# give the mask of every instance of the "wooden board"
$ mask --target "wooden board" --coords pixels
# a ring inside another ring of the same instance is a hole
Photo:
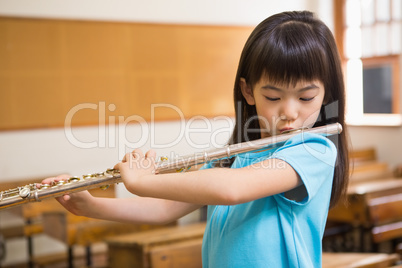
[[[110,237],[105,240],[108,245],[109,259],[109,267],[113,268],[138,267],[148,267],[159,268],[168,267],[172,268],[187,267],[201,267],[201,251],[202,239],[205,228],[205,223],[198,223],[188,225],[165,228],[120,236]]]
[[[351,267],[358,268],[365,268],[374,267],[378,268],[385,267],[389,267],[396,263],[399,258],[397,254],[370,253],[323,253],[322,260],[322,268],[346,268]]]
[[[234,114],[232,94],[235,74],[242,48],[253,28],[247,27],[176,25],[60,20],[44,19],[28,19],[0,17],[0,130],[20,129],[44,127],[58,127],[70,124],[75,125],[87,125],[125,123],[134,123],[153,120],[167,120],[189,118],[197,115],[209,117]]]

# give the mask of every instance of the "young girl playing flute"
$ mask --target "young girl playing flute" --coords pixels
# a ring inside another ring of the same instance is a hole
[[[207,222],[202,249],[203,267],[321,267],[322,239],[329,208],[337,202],[345,191],[348,175],[346,128],[344,121],[344,85],[340,61],[333,36],[327,26],[308,11],[298,12],[285,12],[271,16],[258,25],[247,40],[241,55],[234,86],[234,99],[237,119],[229,144],[243,142],[280,134],[291,129],[320,126],[339,121],[345,131],[330,140],[322,135],[302,133],[293,137],[283,144],[264,152],[242,154],[231,159],[208,163],[199,171],[185,173],[155,174],[155,152],[151,150],[144,154],[140,149],[126,154],[123,160],[115,166],[120,172],[126,188],[138,197],[126,199],[113,199],[95,198],[85,191],[58,198],[59,202],[72,213],[95,218],[134,223],[168,223],[208,204]],[[47,179],[43,183],[66,179],[64,175]]]

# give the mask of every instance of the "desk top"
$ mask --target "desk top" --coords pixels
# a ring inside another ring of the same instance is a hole
[[[110,245],[126,246],[141,247],[147,247],[156,245],[161,244],[171,243],[191,239],[202,238],[203,236],[206,224],[203,222],[199,223],[186,225],[181,225],[170,227],[136,233],[117,236],[111,237],[106,239],[106,242]]]
[[[340,202],[333,208],[329,211],[328,220],[358,224],[365,224],[372,225],[373,223],[371,207],[376,204],[387,202],[389,202],[401,199],[400,196],[402,192],[402,179],[389,177],[387,178],[379,179],[363,182],[356,183],[349,185],[347,192],[347,203]],[[387,211],[384,210],[384,213],[388,213]]]
[[[402,179],[395,178],[391,177],[387,177],[389,178],[385,178],[373,180],[365,182],[354,183],[350,185],[349,186],[347,192],[348,195],[355,195],[372,194],[378,192],[388,191],[391,190],[395,190],[395,189],[400,191],[402,188]]]
[[[359,267],[388,267],[394,264],[398,259],[398,254],[370,253],[323,253],[322,258],[322,268],[343,268],[354,267],[358,268]]]

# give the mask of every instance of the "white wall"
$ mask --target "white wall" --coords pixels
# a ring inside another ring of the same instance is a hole
[[[374,147],[377,152],[378,159],[389,164],[390,168],[394,168],[397,164],[402,164],[402,127],[384,127],[362,126],[350,126],[349,129],[353,149],[360,149],[370,147]]]
[[[207,150],[224,146],[229,138],[233,127],[233,119],[228,117],[217,117],[211,119],[203,118],[165,122],[148,122],[142,125],[138,124],[132,124],[123,126],[107,125],[103,127],[94,126],[88,127],[45,129],[0,132],[0,182],[5,181],[32,178],[38,178],[65,173],[78,176],[90,173],[102,172],[118,163],[126,153],[140,147],[144,152],[152,148],[156,150],[158,156],[166,156],[170,159],[196,153],[201,153]],[[120,185],[118,194],[127,195],[121,185]]]
[[[141,22],[170,23],[201,24],[251,25],[255,25],[269,15],[286,10],[295,10],[306,9],[323,14],[327,23],[331,22],[331,12],[327,12],[330,0],[318,1],[320,0],[288,0],[278,1],[256,0],[206,0],[202,1],[190,0],[172,0],[168,1],[162,0],[134,1],[136,0],[117,0],[113,1],[107,0],[71,0],[67,1],[61,0],[0,0],[0,14],[10,16],[77,19],[92,20],[130,21]]]

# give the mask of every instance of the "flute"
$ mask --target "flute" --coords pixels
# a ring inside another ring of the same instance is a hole
[[[226,147],[193,155],[185,156],[175,160],[169,161],[165,159],[156,163],[155,174],[168,173],[174,171],[184,171],[194,166],[216,160],[234,157],[234,156],[248,152],[258,152],[270,149],[298,134],[309,133],[327,136],[342,133],[342,127],[340,123],[335,123],[324,126],[307,129],[298,129],[289,131],[280,135],[260,139],[226,146]],[[38,188],[36,183],[34,183],[0,192],[0,210],[23,204],[30,202],[38,202],[44,199],[58,197],[65,194],[88,190],[99,187],[104,189],[111,185],[122,181],[119,171],[115,169],[108,169],[104,172],[85,175],[81,177],[71,177],[67,180],[58,182],[51,185],[41,184]]]

